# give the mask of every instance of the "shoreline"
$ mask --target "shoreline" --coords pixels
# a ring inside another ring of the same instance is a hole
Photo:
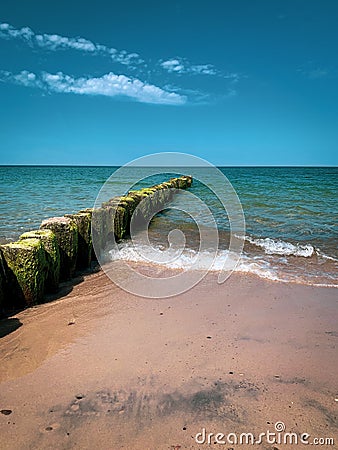
[[[85,276],[84,282],[74,285],[72,291],[58,300],[24,310],[15,316],[23,325],[0,340],[1,370],[1,409],[13,410],[9,416],[0,415],[0,430],[4,449],[39,448],[89,448],[94,445],[100,448],[169,449],[181,444],[181,448],[201,448],[191,438],[204,427],[209,431],[256,432],[272,429],[277,420],[285,422],[288,431],[306,432],[314,436],[337,436],[336,398],[338,391],[337,376],[338,364],[336,356],[338,307],[335,292],[331,289],[266,281],[255,276],[235,273],[222,285],[215,284],[215,274],[210,274],[192,290],[178,296],[166,299],[146,299],[128,294],[112,284],[103,271]]]
[[[231,274],[237,274],[240,276],[251,276],[256,277],[259,279],[274,283],[278,283],[313,287],[338,289],[338,284],[322,283],[316,283],[312,281],[306,280],[297,275],[295,278],[278,278],[278,274],[274,277],[269,275],[270,270],[261,268],[259,271],[236,267]],[[185,270],[181,267],[173,268],[165,264],[149,262],[142,262],[130,259],[122,259],[123,262],[139,268],[141,272],[152,274],[158,272],[158,273],[169,271],[175,273],[181,273]],[[220,271],[219,269],[209,268],[207,272],[213,274],[217,277]],[[205,272],[207,269],[192,269],[193,272]],[[116,263],[118,260],[114,260]]]
[[[161,183],[137,190],[130,190],[121,196],[110,197],[111,191],[104,193],[99,202],[94,208],[83,209],[73,214],[65,214],[60,217],[53,217],[43,220],[39,228],[22,234],[17,241],[6,244],[0,246],[0,312],[26,306],[30,306],[43,302],[45,295],[58,291],[59,283],[73,278],[77,271],[82,271],[90,268],[93,260],[100,260],[100,256],[106,244],[107,240],[114,239],[118,241],[129,234],[132,219],[136,227],[144,226],[156,212],[162,210],[173,198],[179,191],[191,187],[193,177],[185,175],[179,177],[175,177]]]

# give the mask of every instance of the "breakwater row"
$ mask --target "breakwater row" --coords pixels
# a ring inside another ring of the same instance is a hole
[[[61,217],[54,217],[43,221],[39,229],[27,232],[21,235],[18,241],[0,246],[0,310],[25,307],[40,303],[46,293],[57,292],[60,282],[71,279],[76,272],[86,270],[96,258],[96,254],[103,250],[107,242],[112,237],[119,240],[128,235],[131,220],[135,220],[138,224],[146,223],[153,214],[165,207],[178,189],[186,189],[192,185],[192,177],[188,176],[176,177],[166,182],[136,191],[129,191],[126,195],[114,198],[102,204],[100,208],[82,210],[74,214],[66,214]]]

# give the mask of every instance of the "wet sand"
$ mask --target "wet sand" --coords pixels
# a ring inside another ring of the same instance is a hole
[[[223,285],[217,285],[214,274],[210,274],[197,286],[188,292],[169,299],[155,300],[132,296],[113,285],[102,271],[88,276],[63,298],[19,313],[11,318],[1,321],[0,332],[7,335],[0,338],[0,449],[142,449],[253,448],[253,446],[237,445],[197,444],[194,436],[204,429],[215,434],[273,432],[276,422],[284,422],[287,432],[310,433],[309,442],[315,437],[333,437],[336,445],[320,448],[338,448],[338,351],[338,290],[266,281],[250,275],[233,274]],[[299,446],[263,443],[258,448],[280,450]]]

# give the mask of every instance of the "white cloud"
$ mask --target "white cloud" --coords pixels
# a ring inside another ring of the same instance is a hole
[[[215,68],[215,66],[211,64],[192,64],[188,61],[182,58],[175,58],[160,62],[161,67],[170,73],[187,74],[220,76],[221,77],[236,80],[239,78],[239,75],[235,73],[223,73]]]
[[[132,79],[124,75],[117,75],[111,72],[100,77],[85,78],[87,77],[74,78],[61,72],[54,74],[43,72],[39,77],[35,74],[27,71],[23,71],[18,74],[11,74],[8,72],[2,72],[5,79],[12,82],[31,87],[37,87],[49,91],[61,93],[71,93],[85,95],[101,95],[111,97],[123,96],[131,98],[139,102],[146,103],[172,105],[181,105],[187,102],[186,96],[165,90],[157,86],[145,83],[138,79]]]
[[[37,43],[40,47],[44,47],[53,50],[70,48],[86,52],[93,52],[97,51],[96,45],[92,42],[86,39],[82,38],[71,38],[60,36],[55,34],[51,35],[47,34],[37,35],[34,36]]]
[[[191,72],[199,74],[212,75],[216,75],[217,73],[216,69],[212,65],[208,64],[203,64],[205,65],[191,65],[190,68]]]
[[[7,38],[19,38],[24,39],[29,41],[33,36],[34,34],[30,28],[26,27],[21,28],[20,30],[16,29],[7,23],[0,23],[0,37]]]
[[[25,71],[20,72],[20,73],[13,76],[14,80],[20,84],[22,84],[25,86],[30,86],[34,87],[38,82],[38,81],[35,74],[31,72]]]
[[[187,67],[185,67],[183,63],[177,59],[169,59],[171,60],[167,60],[160,63],[161,67],[168,71],[170,73],[178,73],[180,74],[187,73]]]
[[[55,34],[37,34],[28,27],[17,29],[7,23],[0,23],[0,38],[7,39],[19,39],[23,40],[32,46],[36,46],[42,48],[52,51],[71,49],[87,53],[104,55],[121,64],[132,67],[139,66],[146,66],[145,61],[140,57],[138,53],[120,50],[101,44],[95,43],[82,37],[68,37]],[[184,58],[174,58],[160,62],[161,67],[170,73],[183,74],[212,75],[216,75],[234,79],[239,76],[235,74],[223,74],[210,64],[192,64]]]
[[[87,52],[93,54],[101,54],[109,57],[114,61],[126,65],[138,65],[144,62],[137,53],[129,53],[125,50],[119,51],[116,49],[101,44],[97,44],[87,39],[80,37],[67,37],[56,34],[36,34],[28,27],[24,27],[20,29],[15,28],[9,24],[5,23],[0,23],[0,37],[6,39],[21,39],[27,42],[31,45],[46,49],[52,51],[69,49],[73,49],[78,51]]]
[[[8,81],[28,87],[37,87],[44,88],[43,84],[41,82],[34,73],[24,70],[17,74],[13,74],[10,72],[1,70],[0,73],[0,80],[4,82],[4,81]]]
[[[242,77],[235,73],[224,73],[211,64],[193,64],[184,58],[178,57],[159,61],[148,65],[137,53],[120,50],[80,37],[68,37],[55,34],[38,34],[28,27],[18,29],[7,23],[0,23],[0,39],[19,39],[31,47],[50,51],[67,50],[72,50],[92,55],[102,55],[114,62],[122,64],[125,68],[124,72],[136,74],[141,78],[159,74],[159,67],[165,72],[175,75],[179,78],[182,75],[190,75],[211,76],[226,79],[232,85]],[[117,75],[111,72],[101,77],[73,78],[59,72],[55,75],[48,74],[37,76],[33,79],[33,74],[23,70],[21,73],[10,77],[11,81],[27,86],[32,85],[56,92],[71,92],[79,94],[115,96],[120,95],[127,96],[141,102],[171,104],[181,104],[186,102],[187,97],[181,89],[170,91],[125,75]],[[316,73],[312,77],[321,77],[322,73]],[[203,98],[207,95],[203,93]]]
[[[185,60],[181,59],[172,59],[161,62],[161,66],[170,73],[189,74],[217,75],[216,69],[210,64],[196,65],[192,64]]]
[[[179,60],[175,59],[171,59],[173,60],[168,60],[161,63],[161,66],[169,72],[176,72],[183,73],[184,69],[185,70],[183,65],[181,64]]]

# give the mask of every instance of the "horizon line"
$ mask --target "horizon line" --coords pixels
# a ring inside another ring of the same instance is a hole
[[[338,165],[281,165],[276,164],[268,165],[220,165],[211,163],[216,167],[223,168],[338,168]],[[128,163],[121,165],[122,164],[117,165],[103,164],[104,165],[84,164],[0,164],[0,167],[89,167],[93,168],[104,167],[122,167],[128,164]],[[169,165],[167,166],[158,166],[159,167],[189,167],[191,166]],[[142,166],[133,166],[136,167],[157,167],[158,165],[150,166]],[[198,167],[203,167],[201,166],[195,166]]]

